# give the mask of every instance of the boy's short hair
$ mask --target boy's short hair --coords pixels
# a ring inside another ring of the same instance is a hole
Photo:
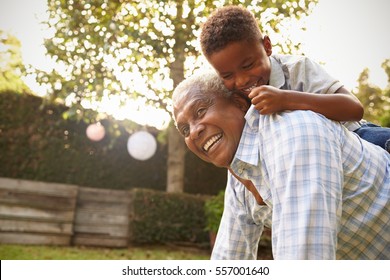
[[[200,42],[203,54],[207,57],[216,52],[226,47],[229,43],[241,41],[245,40],[250,41],[259,41],[262,39],[262,35],[256,19],[250,11],[240,6],[226,6],[217,10],[207,19],[202,28],[200,36]]]

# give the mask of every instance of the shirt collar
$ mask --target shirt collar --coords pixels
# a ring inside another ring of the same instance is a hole
[[[247,111],[245,115],[245,117],[246,123],[249,129],[257,133],[259,129],[258,123],[259,119],[259,114],[255,107],[252,104],[249,109]],[[244,126],[244,130],[245,132],[245,128]]]
[[[270,55],[271,70],[269,84],[270,85],[277,88],[282,88],[282,87],[285,83],[285,77],[284,72],[282,66],[275,57],[271,56]]]
[[[242,132],[240,142],[233,160],[231,166],[234,169],[236,165],[241,163],[238,162],[245,162],[252,165],[256,166],[258,164],[259,156],[259,114],[255,107],[251,106],[247,112],[245,116],[246,122]]]

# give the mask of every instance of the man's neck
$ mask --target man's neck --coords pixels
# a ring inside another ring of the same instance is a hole
[[[252,181],[245,179],[242,178],[238,176],[234,173],[232,169],[229,168],[229,170],[233,176],[245,186],[254,196],[256,200],[259,205],[265,205],[265,204],[261,196],[252,182]]]

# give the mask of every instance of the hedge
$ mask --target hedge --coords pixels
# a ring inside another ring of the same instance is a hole
[[[206,222],[204,207],[206,196],[197,196],[186,194],[176,194],[143,189],[133,189],[131,193],[133,205],[131,206],[130,241],[136,243],[154,243],[175,242],[194,243],[201,244],[203,243],[208,245],[209,239],[208,234],[205,230]]]
[[[153,189],[162,191],[166,189],[166,177],[167,145],[159,143],[157,153],[148,161],[138,161],[129,156],[127,149],[127,140],[130,134],[126,129],[124,123],[111,119],[104,120],[103,124],[108,132],[103,140],[99,142],[92,142],[85,135],[87,123],[65,120],[61,116],[66,107],[60,106],[42,106],[43,100],[38,97],[24,94],[6,93],[0,93],[0,176],[5,177],[41,181],[72,184],[90,187],[120,189],[143,188]],[[215,194],[226,186],[226,171],[203,162],[191,153],[187,152],[185,162],[185,193]],[[156,136],[160,132],[155,129],[149,127],[145,128]],[[113,130],[115,126],[121,135],[114,135]],[[144,128],[133,123],[134,130]]]

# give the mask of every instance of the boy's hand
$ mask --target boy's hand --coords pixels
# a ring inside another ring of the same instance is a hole
[[[284,106],[286,99],[286,95],[285,91],[279,89],[268,85],[264,85],[253,89],[248,96],[251,100],[252,103],[259,112],[264,115],[269,114],[280,112],[284,110]]]

